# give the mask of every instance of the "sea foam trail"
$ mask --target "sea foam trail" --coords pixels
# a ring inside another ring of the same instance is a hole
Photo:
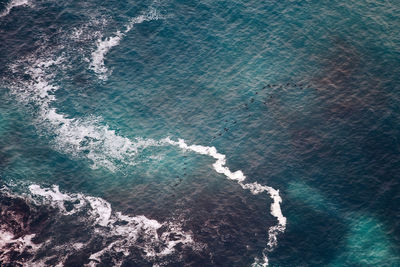
[[[15,86],[13,92],[20,101],[26,103],[32,103],[38,107],[37,126],[45,129],[53,135],[52,142],[53,146],[57,151],[71,155],[74,157],[85,157],[92,161],[92,168],[104,167],[112,171],[116,170],[118,166],[135,164],[135,158],[143,150],[150,147],[165,145],[159,141],[149,139],[137,138],[133,140],[118,135],[106,125],[101,124],[102,119],[92,116],[83,119],[69,118],[65,115],[58,112],[56,108],[51,105],[56,99],[55,92],[60,88],[50,82],[53,78],[52,67],[65,63],[65,59],[61,57],[54,60],[33,60],[25,71],[28,74],[33,78],[28,82],[23,81],[21,85]]]
[[[29,5],[30,4],[28,0],[12,0],[5,6],[4,10],[0,13],[0,17],[3,17],[8,15],[14,7],[21,6]]]
[[[92,161],[94,167],[105,167],[112,171],[116,170],[117,166],[123,163],[133,165],[137,154],[143,149],[154,146],[173,146],[199,154],[211,157],[216,160],[213,167],[217,173],[221,173],[227,178],[236,182],[244,189],[255,195],[265,192],[269,194],[273,201],[270,208],[270,213],[277,219],[278,223],[268,229],[268,235],[267,250],[272,250],[277,244],[277,235],[285,231],[286,225],[286,219],[282,213],[280,205],[282,201],[278,190],[271,187],[261,185],[255,182],[251,183],[245,183],[246,177],[241,170],[233,172],[226,166],[226,156],[218,152],[215,147],[196,145],[189,145],[182,139],[175,141],[169,138],[158,140],[138,138],[134,141],[118,135],[106,126],[102,125],[95,119],[88,120],[69,118],[62,114],[57,113],[57,109],[49,105],[55,100],[54,92],[59,88],[50,84],[51,75],[47,74],[47,69],[63,60],[62,58],[57,60],[39,61],[29,68],[29,74],[34,78],[29,91],[23,91],[29,100],[33,101],[40,106],[40,122],[55,135],[54,140],[58,151],[73,155],[86,157]],[[60,198],[68,198],[68,196],[62,195],[56,187],[51,191],[40,191],[37,187],[35,192],[56,201]],[[263,260],[256,260],[255,266],[268,265],[268,259],[264,251]],[[100,251],[91,256],[95,262],[103,253]],[[102,204],[98,201],[91,201],[108,210],[107,205]],[[107,224],[103,218],[101,225]],[[58,207],[62,210],[62,206]]]
[[[246,177],[241,170],[233,172],[226,166],[226,156],[218,152],[215,147],[196,145],[188,145],[182,138],[175,142],[169,138],[158,140],[138,138],[133,140],[117,135],[114,130],[101,124],[101,119],[91,117],[84,119],[69,118],[65,115],[58,113],[56,108],[52,107],[52,102],[56,99],[54,93],[60,88],[50,82],[53,78],[53,67],[65,62],[65,58],[58,58],[54,60],[45,60],[37,59],[31,60],[25,70],[32,78],[29,82],[21,82],[22,88],[16,88],[15,95],[24,102],[32,102],[39,108],[38,119],[38,127],[43,127],[53,135],[55,148],[63,153],[90,159],[95,167],[101,166],[114,171],[121,163],[130,165],[134,164],[136,155],[142,150],[148,147],[170,145],[199,154],[211,157],[216,160],[213,167],[217,173],[221,173],[227,178],[236,182],[244,189],[256,195],[265,192],[272,198],[270,213],[277,219],[278,223],[268,229],[268,235],[267,250],[273,249],[277,244],[277,235],[285,231],[286,225],[286,219],[282,213],[280,205],[282,201],[278,190],[271,187],[261,185],[255,182],[251,183],[245,183]],[[73,196],[61,193],[57,187],[46,189],[36,186],[31,186],[32,193],[49,200],[67,215],[73,214],[75,210],[69,211],[63,210],[63,202],[68,199],[83,199],[81,203],[90,203],[96,218],[96,224],[103,226],[108,226],[111,218],[120,217],[124,215],[111,212],[111,207],[98,198],[85,197],[78,194]],[[140,23],[146,20],[157,19],[157,13],[135,17],[127,26],[125,31],[117,33],[116,38],[99,45],[98,52],[99,59],[94,66],[104,67],[104,57],[111,47],[118,44],[121,39],[136,23]],[[137,216],[131,220],[134,225],[153,225],[151,232],[156,235],[160,223],[146,220]],[[120,243],[109,244],[104,249],[93,254],[91,258],[94,262],[98,261],[104,253],[108,252],[114,248],[124,244]],[[267,253],[263,250],[263,259],[256,261],[255,265],[268,265]],[[114,232],[122,233],[129,237],[129,229],[121,229],[117,227]],[[170,242],[166,250],[161,250],[161,254],[168,254],[175,244]],[[146,253],[151,256],[154,252],[149,247]],[[180,243],[192,242],[188,237]]]
[[[125,31],[118,31],[114,33],[114,36],[106,38],[105,39],[101,38],[97,41],[97,46],[96,50],[92,52],[92,58],[91,62],[90,67],[95,73],[97,73],[99,78],[103,80],[107,80],[108,76],[107,74],[108,70],[105,66],[104,60],[106,55],[110,50],[112,48],[118,45],[124,36],[132,29],[135,24],[139,24],[148,21],[157,20],[161,18],[161,17],[155,9],[151,9],[148,13],[138,16],[130,20],[130,21],[125,27]]]
[[[269,233],[269,237],[267,245],[269,249],[273,249],[277,244],[277,235],[284,232],[286,228],[286,217],[283,216],[280,205],[282,200],[279,194],[279,191],[271,187],[261,185],[256,182],[250,183],[244,183],[246,176],[239,170],[233,173],[226,165],[226,156],[218,152],[215,147],[196,145],[188,145],[182,138],[177,141],[174,141],[167,137],[164,141],[174,146],[177,146],[182,149],[192,151],[196,153],[209,156],[215,159],[217,161],[212,165],[215,171],[224,175],[230,180],[236,181],[243,189],[248,190],[255,195],[265,192],[269,194],[273,201],[270,208],[271,215],[277,218],[278,224],[269,228],[268,233]],[[268,265],[268,259],[264,253],[264,260],[257,265]]]

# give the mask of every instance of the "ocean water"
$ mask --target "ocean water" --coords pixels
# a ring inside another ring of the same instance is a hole
[[[181,1],[74,1],[0,0],[0,266],[400,266],[400,4],[396,1]]]

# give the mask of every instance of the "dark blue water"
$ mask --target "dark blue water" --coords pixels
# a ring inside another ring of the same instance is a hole
[[[7,0],[0,3],[0,265],[9,266],[373,266],[400,266],[400,176],[400,5],[395,1],[226,1],[61,1]]]

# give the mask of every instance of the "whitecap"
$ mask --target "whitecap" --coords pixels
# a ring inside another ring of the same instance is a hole
[[[3,229],[0,229],[0,263],[11,263],[10,254],[17,254],[15,253],[21,254],[25,252],[29,253],[33,253],[38,250],[42,246],[32,242],[32,240],[35,236],[35,234],[31,234],[23,235],[19,237],[15,237],[13,233]],[[19,264],[23,265],[24,263],[20,261],[13,261],[12,264]]]
[[[71,240],[66,240],[67,243],[54,245],[53,240],[50,239],[40,244],[36,244],[31,241],[35,234],[27,234],[15,239],[13,234],[0,228],[0,250],[7,246],[12,248],[0,256],[4,256],[4,262],[8,262],[6,256],[13,252],[23,253],[28,251],[37,252],[40,248],[57,251],[57,263],[62,265],[67,258],[79,250],[92,251],[94,246],[90,246],[91,239],[102,244],[98,251],[94,251],[87,257],[90,261],[89,266],[94,266],[101,261],[103,255],[111,255],[118,254],[118,257],[113,257],[113,266],[120,266],[130,255],[132,248],[139,249],[142,253],[142,257],[150,261],[158,261],[169,255],[174,254],[178,245],[184,248],[189,248],[195,251],[202,250],[205,246],[194,241],[192,232],[183,230],[180,222],[172,221],[160,222],[142,215],[132,216],[113,211],[110,203],[101,198],[78,193],[61,192],[58,186],[45,187],[31,183],[28,187],[29,192],[17,195],[8,189],[8,195],[17,198],[24,198],[28,203],[32,202],[39,207],[44,205],[53,208],[59,212],[59,216],[72,216],[76,214],[83,224],[92,225],[93,229],[90,240],[86,243],[78,242]],[[29,265],[43,265],[53,255],[48,258],[38,260],[32,259],[22,264]],[[22,184],[18,184],[11,187],[18,187],[19,191],[24,190]],[[71,211],[67,211],[64,204],[68,200]],[[63,221],[62,217],[56,221]]]
[[[0,17],[3,17],[8,15],[14,7],[23,6],[29,6],[30,4],[31,3],[27,0],[12,0],[5,6],[4,10],[0,13]]]

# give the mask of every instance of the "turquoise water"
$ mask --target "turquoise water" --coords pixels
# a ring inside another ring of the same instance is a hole
[[[399,198],[400,144],[400,90],[400,5],[395,1],[246,1],[203,1],[198,3],[185,1],[58,1],[13,0],[0,2],[0,178],[0,264],[7,266],[216,266],[400,266]]]

